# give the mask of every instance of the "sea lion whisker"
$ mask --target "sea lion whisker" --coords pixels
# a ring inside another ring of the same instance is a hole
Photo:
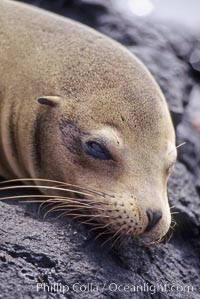
[[[86,220],[85,220],[80,223],[84,224],[90,224],[92,220],[91,218]],[[89,216],[88,215],[88,217],[89,217]],[[99,223],[99,225],[100,225],[100,224]],[[102,225],[102,224],[101,223],[101,225]]]
[[[48,206],[56,203],[58,201],[56,200],[51,200],[51,198],[47,200],[42,202],[39,207],[38,210],[38,215],[40,215],[41,210],[42,210],[44,205],[46,205],[47,208]]]
[[[177,225],[177,223],[172,217],[172,219],[171,223],[175,225]]]
[[[128,236],[129,232],[133,229],[131,228],[133,227],[129,228],[127,232],[125,232],[125,235]]]
[[[101,223],[99,223],[94,220],[95,221],[86,221],[88,222],[84,221],[80,221],[81,224],[85,224],[91,226],[95,226],[95,228],[99,229],[97,228],[101,229],[101,225],[102,226],[104,225]]]
[[[93,239],[96,240],[102,236],[103,235],[110,234],[110,232],[109,231],[105,231],[100,233]]]
[[[90,218],[86,220],[81,223],[86,224],[92,223],[90,221],[94,220],[92,219],[94,218]],[[88,215],[88,217],[90,216],[92,215]],[[114,217],[113,215],[112,218]],[[101,216],[100,214],[99,216]],[[101,225],[103,225],[102,223]],[[110,216],[110,218],[111,218],[111,217]]]
[[[120,235],[120,239],[118,245],[117,244],[118,250],[124,245],[126,240],[124,240],[126,239],[121,236],[123,235]]]
[[[44,200],[39,201],[41,200],[29,200],[28,203],[36,203],[41,202],[40,206],[39,206],[37,214],[38,214],[38,218],[40,216],[41,212],[41,208],[42,204],[47,202],[47,199],[46,201]],[[55,204],[55,200],[53,199],[48,199],[49,205],[48,203],[46,207],[50,205]],[[25,201],[19,201],[21,203],[25,203],[26,205],[27,201],[23,202]],[[44,218],[43,219],[44,221]]]
[[[95,226],[97,228],[101,229],[101,228],[103,224],[101,223],[99,223],[94,220],[92,222],[92,220],[85,222],[87,221],[80,221],[79,219],[79,223],[83,224],[84,226],[85,224],[91,226]]]
[[[113,235],[107,240],[102,244],[102,247],[108,242],[116,237],[124,227],[126,225],[124,225],[118,229],[115,233],[114,235]]]
[[[171,212],[171,215],[180,214],[180,212]]]
[[[171,205],[170,210],[176,207],[175,205],[173,206],[172,207]]]
[[[170,238],[168,237],[162,239],[162,244],[167,244],[169,242]]]
[[[91,215],[89,215],[85,214],[87,215],[81,214],[68,214],[66,211],[66,215],[68,216],[72,216],[73,219],[84,218],[84,217],[88,218],[90,216],[91,216]],[[91,221],[97,218],[98,220],[99,217],[103,218],[107,218],[107,216],[106,215],[102,216],[104,215],[99,216],[101,215],[92,215],[92,216],[91,219],[90,217],[90,221]]]
[[[188,142],[184,142],[182,143],[177,146],[176,145],[176,149],[180,148],[181,147],[187,143]]]
[[[123,245],[124,247],[124,245],[126,242],[127,240],[129,242],[130,241],[135,238],[132,236],[133,235],[126,237],[128,238],[123,237],[123,235],[121,235],[121,238],[118,245],[118,251]],[[135,242],[136,244],[136,241]]]
[[[69,207],[75,207],[73,208],[79,207],[83,209],[94,210],[94,209],[97,210],[102,211],[106,211],[96,206],[92,206],[80,203],[81,204],[77,203],[70,204],[66,203],[64,203],[60,206],[65,208],[67,209]]]
[[[44,206],[44,202],[41,203],[38,209],[38,213],[37,211],[38,215],[39,218],[40,214],[42,214],[42,210],[45,209],[46,209],[51,206],[54,205],[55,205],[55,201],[47,201],[49,202],[45,205],[47,206]]]
[[[45,220],[48,214],[52,212],[62,204],[58,203],[59,204],[55,204],[57,205],[52,208],[46,211],[45,214],[44,214],[42,219]]]
[[[104,209],[95,205],[96,206],[90,204],[95,204],[99,203],[94,201],[89,204],[81,201],[82,200],[71,198],[63,197],[51,196],[51,198],[49,198],[49,195],[31,195],[31,197],[42,198],[40,197],[48,198],[48,200],[29,200],[24,202],[20,201],[20,202],[25,203],[32,203],[37,202],[35,203],[41,202],[41,204],[39,207],[38,211],[38,215],[40,214],[42,207],[45,203],[46,204],[48,205],[46,207],[53,204],[60,202],[60,204],[53,208],[51,209],[58,209],[58,206],[62,205],[66,209],[71,206],[77,207],[77,204],[79,204],[79,207],[83,209],[87,207],[87,209],[93,209],[95,208],[97,210],[103,211],[107,210],[104,208]],[[6,197],[2,199],[16,199],[17,196],[14,196],[10,197]],[[29,196],[23,195],[22,196],[18,196],[19,199],[24,198],[29,198]],[[73,204],[74,205],[69,205],[69,202]],[[46,214],[43,219],[47,216]]]
[[[170,230],[171,228],[174,232],[175,231],[173,226],[170,226]]]
[[[87,221],[92,221],[92,220],[100,217],[101,218],[115,219],[118,217],[114,216],[111,216],[105,215],[99,214],[101,215],[86,215],[91,218],[89,218],[89,219],[85,221],[85,225]]]
[[[66,208],[66,211],[64,217],[65,215],[69,216],[73,216],[73,219],[75,219],[87,217],[87,218],[90,217],[91,217],[90,220],[92,220],[98,218],[110,218],[108,219],[112,218],[110,219],[114,218],[114,216],[100,215],[92,215],[84,214],[78,213],[80,214],[75,213],[71,214],[73,213],[69,213],[69,212]]]
[[[114,235],[113,235],[104,242],[103,243],[101,246],[102,247],[108,242],[114,238],[115,238],[116,234],[117,236],[119,232],[120,234],[120,232],[126,225],[127,224],[124,225],[117,230]]]
[[[109,206],[113,204],[111,203],[104,202],[97,200],[91,201],[93,200],[85,198],[81,199],[83,198],[80,199],[75,197],[63,197],[63,202],[68,199],[74,200],[74,202],[77,202],[82,204],[82,203],[86,205],[90,205],[94,204],[105,205]],[[110,210],[110,207],[107,209]]]
[[[38,214],[40,214],[40,208],[43,203],[50,202],[47,206],[50,205],[57,203],[56,202],[54,198],[50,198],[47,200],[31,200],[31,199],[27,201],[18,201],[21,203],[26,203],[24,204],[29,203],[37,203],[41,202],[41,206],[40,204],[38,211]],[[20,197],[18,198],[22,198],[23,197],[22,196],[18,196]],[[23,196],[24,198],[26,198],[26,196]],[[50,196],[46,196],[44,197],[48,197]],[[16,198],[15,196],[14,198]]]
[[[34,185],[30,186],[25,185],[23,186],[14,186],[4,187],[0,187],[0,191],[10,190],[21,189],[29,189],[33,188],[38,189],[55,190],[57,191],[74,192],[72,193],[88,196],[93,198],[94,196],[94,195],[86,193],[79,191],[74,190],[65,188],[54,187],[50,186],[36,186]]]
[[[71,206],[74,207],[72,206],[76,207],[78,206],[84,208],[93,208],[103,211],[105,211],[105,209],[103,209],[97,206],[90,205],[86,203],[84,203],[68,200],[70,201],[61,201],[60,205],[62,205],[62,206],[67,208],[67,207]]]
[[[91,201],[91,199],[89,198],[84,198],[86,197],[80,199],[76,197],[57,196],[55,195],[46,195],[40,194],[42,195],[36,195],[20,196],[17,198],[23,198],[36,197],[45,198],[50,197],[55,198],[55,202],[57,200],[66,200],[70,199],[74,201],[74,202],[77,201],[82,202],[86,201],[91,203],[93,202],[96,204],[111,205],[113,204],[111,203],[99,201],[98,199],[95,199],[95,201]],[[0,191],[3,190],[10,190],[14,189],[14,190],[19,188],[20,189],[28,188],[29,189],[33,188],[37,188],[37,186],[11,186],[7,187],[0,187]],[[44,189],[60,190],[64,190],[64,189],[52,187],[46,186],[38,186],[41,187]],[[93,198],[93,196],[89,194],[85,194],[85,195],[90,196]],[[78,190],[76,193],[82,194],[82,192],[78,192]],[[0,200],[4,200],[4,198],[0,198]],[[14,197],[12,198],[13,200],[14,198]],[[11,197],[9,197],[10,198],[11,200]],[[45,201],[44,202],[45,204]]]
[[[113,195],[108,194],[104,192],[99,191],[89,188],[82,187],[74,184],[66,183],[61,181],[46,179],[28,178],[24,178],[22,179],[18,179],[8,180],[0,182],[0,185],[16,182],[33,181],[49,182],[64,186],[69,186],[79,188],[79,189],[91,192],[97,195],[99,195],[105,197],[105,196],[114,197]]]
[[[59,208],[59,212],[62,209],[66,210],[65,211],[69,209],[67,208],[73,208],[75,210],[88,210],[92,209],[90,210],[98,209],[98,208],[91,206],[87,206],[70,204],[61,204],[57,205],[49,210],[49,212],[57,211]],[[102,209],[101,210],[102,212]]]
[[[172,223],[172,226],[174,229],[177,224],[176,223]]]
[[[157,244],[157,240],[155,240],[148,242],[144,243],[145,248],[146,247],[149,247],[154,245]]]
[[[96,194],[94,195],[98,195],[105,198],[106,197],[116,198],[115,197],[115,195],[112,195],[104,192],[98,191],[94,189],[87,188],[76,185],[71,184],[67,184],[67,186],[69,186],[77,188],[81,190],[89,191],[90,192]]]
[[[163,240],[163,242],[168,243],[171,239],[173,235],[174,231],[169,232],[171,231],[169,230],[167,234],[162,238]]]
[[[18,202],[24,204],[31,203],[42,203],[45,201],[43,200],[30,200],[26,201],[20,201]],[[52,199],[52,203],[50,204],[54,204],[55,203],[54,199]]]
[[[68,214],[73,211],[78,211],[82,212],[81,211],[85,209],[83,208],[77,208],[73,206],[75,205],[72,206],[70,206],[74,208],[70,209],[66,208],[68,207],[63,206],[61,207],[57,206],[49,210],[44,214],[43,219],[45,219],[49,213],[56,211],[56,212],[61,211],[65,211],[61,214],[59,215],[54,219],[57,219],[61,217],[66,215],[70,215],[70,216],[73,214]],[[81,213],[79,214],[75,214],[77,215],[81,215],[79,216],[83,215]],[[83,214],[85,216],[87,215],[85,215]]]
[[[69,212],[70,213],[74,211],[79,211],[79,210],[75,208],[69,209],[65,209],[67,208],[63,209],[64,211],[64,212],[60,214],[55,218],[56,220],[60,218],[65,216],[65,215],[69,216]]]
[[[19,201],[19,203],[26,203],[24,204],[31,203],[37,203],[41,202],[40,208],[40,210],[42,205],[47,203],[50,202],[49,205],[54,204],[57,202],[66,202],[66,198],[68,202],[72,202],[76,204],[77,202],[76,200],[69,200],[68,198],[62,197],[58,198],[58,196],[56,196],[50,195],[52,196],[46,195],[21,195],[17,196],[12,196],[4,197],[0,198],[0,201],[13,199],[17,199],[28,198],[28,200],[24,201]],[[48,200],[42,200],[44,199],[38,200],[40,199],[35,200],[29,199],[29,197],[34,198],[48,198]],[[96,206],[92,206],[91,204],[91,208],[93,207],[96,209],[105,211],[105,209]],[[83,206],[89,206],[89,204],[81,202],[82,205]],[[96,204],[95,200],[94,202],[91,202]],[[79,204],[80,202],[80,201],[78,201]],[[110,209],[109,210],[110,212]]]
[[[119,239],[120,241],[121,235],[119,234],[114,241],[111,246],[111,250],[118,241]],[[120,233],[120,232],[119,231],[119,233]]]
[[[1,198],[0,196],[0,201],[13,199],[28,198],[26,199],[31,198],[43,198],[41,197],[46,198],[52,197],[49,195],[17,195],[15,196],[11,196],[3,197]],[[33,200],[33,201],[31,200],[31,202],[40,202],[39,200]],[[24,201],[26,202],[30,202],[30,201]],[[56,195],[55,197],[57,197]]]
[[[68,204],[61,202],[63,203],[58,204],[54,207],[53,207],[45,213],[44,218],[46,218],[47,214],[54,211],[59,211],[57,210],[62,211],[60,210],[68,211],[68,208],[74,208],[70,210],[77,211],[86,210],[90,210],[88,209],[94,210],[94,208],[98,210],[98,208],[98,207],[91,206],[82,204]],[[103,211],[101,210],[105,211],[103,209],[99,209],[99,210]]]
[[[101,229],[105,229],[106,228],[114,223],[116,223],[116,221],[114,222],[108,223],[104,225],[101,224],[101,228],[100,226]],[[99,227],[95,227],[89,230],[89,232],[91,232],[98,229],[100,228]],[[83,222],[84,225],[86,222]]]
[[[176,231],[175,226],[172,227],[171,225],[170,228],[174,233]]]
[[[73,209],[67,209],[67,208],[63,206],[63,207],[56,206],[56,207],[53,208],[55,209],[51,209],[46,212],[43,217],[43,219],[45,219],[49,213],[56,212],[64,211],[64,212],[57,216],[55,219],[57,219],[61,217],[66,214],[66,211],[70,213],[71,212],[78,211],[82,209],[80,208],[74,208],[74,207],[73,205]]]
[[[155,240],[151,246],[158,244],[159,244],[159,242],[160,238],[159,240]]]
[[[175,227],[177,224],[178,223],[173,223],[173,226],[169,226],[175,231]]]
[[[119,234],[115,241],[114,242],[114,243],[111,248],[112,248],[116,245],[117,248],[119,248],[119,244],[121,244],[122,240],[123,239],[121,234]]]
[[[25,204],[30,203],[40,203],[41,201],[41,205],[40,206],[48,201],[48,202],[51,201],[51,204],[55,204],[55,199],[53,198],[49,198],[49,196],[50,195],[35,195],[33,196],[33,195],[30,197],[39,197],[37,198],[43,197],[48,198],[50,199],[46,200],[42,200],[36,199],[38,200],[34,200],[28,199],[30,200],[22,201],[20,199],[19,203]],[[29,198],[29,196],[19,195],[21,196],[12,196],[8,197],[0,198],[0,201],[3,200],[16,199]],[[38,210],[38,214],[40,214],[40,211],[41,210]],[[40,208],[39,206],[39,209],[41,209]]]
[[[168,239],[168,243],[170,241],[173,236],[173,232],[172,232]]]
[[[105,204],[107,203],[93,201],[89,201],[85,203],[80,200],[76,198],[64,197],[60,197],[52,195],[46,195],[40,194],[42,195],[20,195],[4,197],[0,197],[0,201],[7,200],[27,198],[29,200],[24,201],[20,201],[20,203],[37,203],[42,202],[42,204],[45,204],[49,202],[50,201],[51,203],[49,204],[52,204],[58,202],[64,202],[68,201],[69,202],[80,203],[85,206],[87,205],[92,207],[92,204],[96,204],[100,203]],[[97,206],[93,206],[97,209],[105,211],[107,209],[105,208],[101,208]],[[40,199],[34,200],[30,199],[32,198],[48,198],[48,200],[43,199],[39,200]],[[110,212],[110,207],[109,210]],[[87,203],[89,202],[89,204]]]
[[[99,203],[97,202],[98,203],[95,202],[94,202],[90,203],[92,202],[86,203],[81,201],[77,201],[72,199],[66,199],[62,200],[62,197],[60,201],[59,199],[58,201],[62,206],[67,208],[68,207],[72,206],[77,207],[77,206],[88,209],[94,209],[96,210],[105,212],[106,211],[116,211],[115,209],[111,210],[109,207],[109,209],[103,208],[100,206],[95,205]],[[57,201],[58,200],[53,200],[55,199],[49,201],[53,202],[51,203],[50,204],[58,202]]]
[[[14,199],[27,199],[25,198],[29,199],[25,201],[20,201],[18,202],[25,203],[37,203],[42,202],[42,204],[48,203],[50,200],[53,203],[59,202],[63,202],[65,199],[69,199],[66,197],[60,197],[52,195],[46,195],[40,194],[42,195],[20,195],[4,197],[0,197],[0,201]],[[33,200],[32,198],[38,198],[37,200]],[[41,199],[39,198],[45,198],[43,199],[39,200]],[[46,199],[47,198],[49,199]]]
[[[165,235],[161,238],[160,237],[159,243],[162,244],[160,243],[165,244],[167,243],[167,234]]]
[[[163,237],[163,241],[165,241],[165,243],[168,243],[171,239],[173,235],[173,232],[169,233],[171,234],[167,234]]]
[[[91,221],[93,219],[99,218],[114,219],[117,217],[115,216],[101,215],[82,215],[80,216],[86,217],[90,217]]]
[[[125,241],[125,238],[121,235],[120,234],[114,242],[112,246],[110,247],[113,248],[114,244],[116,244],[119,240],[119,244],[117,246],[119,249]],[[133,229],[131,228],[129,229],[128,230],[128,231],[123,235],[128,236],[129,232]]]
[[[171,222],[172,224],[176,224],[176,222],[173,218]]]

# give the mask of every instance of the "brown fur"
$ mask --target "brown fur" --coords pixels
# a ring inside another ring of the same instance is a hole
[[[109,215],[117,217],[118,224],[125,225],[125,231],[132,235],[145,235],[156,239],[163,236],[168,230],[170,223],[170,215],[166,189],[168,174],[167,170],[173,164],[176,155],[174,130],[165,100],[158,86],[146,68],[130,53],[115,41],[87,27],[62,17],[25,5],[6,0],[1,0],[0,5],[0,132],[0,174],[6,178],[47,178],[75,184],[114,194],[115,198],[107,198],[116,210]],[[87,155],[83,149],[84,140],[100,138],[105,141],[114,158],[108,161],[95,159]],[[146,212],[148,208],[162,211],[163,217],[153,230],[148,233],[143,234],[148,222]],[[53,107],[39,104],[37,98],[48,95]]]

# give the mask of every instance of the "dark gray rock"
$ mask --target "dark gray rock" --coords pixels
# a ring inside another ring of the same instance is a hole
[[[129,287],[138,286],[145,286],[148,291],[135,293],[136,298],[150,298],[155,291],[153,286],[162,287],[174,284],[195,287],[194,282],[198,280],[199,275],[200,261],[196,258],[199,254],[197,243],[194,237],[190,237],[189,242],[183,238],[180,234],[168,244],[146,249],[137,245],[133,242],[128,243],[128,247],[123,247],[118,251],[110,251],[106,248],[100,249],[100,243],[91,238],[85,228],[69,221],[64,222],[48,221],[43,221],[33,218],[32,214],[20,207],[1,203],[0,218],[2,222],[0,238],[0,288],[3,298],[62,298],[61,292],[65,289],[67,298],[93,298],[98,295],[102,298],[133,298],[134,292],[130,290],[124,291],[114,291],[115,287],[123,285]],[[183,298],[182,292],[163,292],[159,289],[153,297],[158,298]],[[200,298],[196,291],[184,294],[185,298]],[[89,292],[78,290],[81,285],[86,286],[90,284]],[[48,291],[48,286],[55,287],[55,292]],[[90,288],[93,282],[93,290]],[[102,289],[105,283],[105,290]]]
[[[200,299],[200,170],[199,96],[198,86],[199,74],[192,61],[199,38],[181,29],[168,28],[166,25],[154,24],[150,22],[123,16],[112,7],[112,2],[107,0],[61,0],[57,1],[37,0],[28,2],[54,11],[81,21],[114,38],[123,44],[144,61],[156,78],[164,92],[177,127],[177,144],[187,141],[179,150],[179,159],[168,185],[170,202],[173,207],[172,212],[179,212],[173,216],[177,223],[173,237],[167,244],[163,244],[148,248],[139,245],[133,240],[125,240],[123,246],[111,250],[109,246],[101,248],[102,240],[94,241],[94,235],[90,234],[88,228],[69,219],[55,220],[55,215],[49,216],[44,222],[37,214],[37,206],[33,204],[23,205],[14,201],[10,204],[0,202],[0,298],[10,299],[15,298],[105,298],[169,298]],[[90,287],[88,291],[73,290],[74,283]],[[145,287],[146,291],[133,292],[136,285]],[[179,286],[179,291],[169,292],[169,287],[174,285]],[[37,291],[37,283],[42,283],[46,290]],[[126,287],[114,292],[115,285]],[[48,291],[49,286],[56,288]],[[191,291],[187,292],[187,287],[191,287]],[[1,197],[6,195],[0,192]],[[161,287],[168,290],[160,290]],[[65,295],[61,294],[64,289]]]
[[[180,145],[183,141],[187,143],[179,149],[180,155],[180,160],[185,163],[190,171],[193,173],[194,177],[195,185],[200,192],[200,88],[198,84],[194,85],[189,98],[189,103],[185,111],[182,123],[178,126],[177,130],[178,142]]]
[[[193,50],[192,50],[190,54],[189,61],[193,69],[199,73],[200,71],[200,50],[199,48],[200,44],[200,40],[195,46]]]
[[[168,187],[169,201],[170,199],[171,206],[175,206],[172,210],[179,214],[175,216],[179,232],[185,232],[185,231],[190,233],[190,235],[199,236],[200,238],[200,201],[199,196],[195,187],[193,175],[189,173],[184,165],[179,162],[177,162],[173,173],[169,180]]]

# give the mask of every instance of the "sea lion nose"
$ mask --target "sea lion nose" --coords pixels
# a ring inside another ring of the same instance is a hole
[[[153,212],[151,209],[147,209],[147,211],[146,211],[149,222],[145,230],[145,232],[149,232],[158,222],[162,217],[162,212],[160,211]]]

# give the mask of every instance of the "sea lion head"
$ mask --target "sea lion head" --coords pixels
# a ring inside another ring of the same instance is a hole
[[[165,99],[156,82],[144,66],[132,55],[123,50],[116,61],[111,55],[109,62],[101,59],[93,71],[84,73],[84,81],[78,73],[75,77],[77,81],[70,84],[63,81],[65,88],[55,97],[40,97],[39,102],[48,106],[39,106],[43,110],[42,131],[43,145],[40,151],[43,175],[54,179],[99,191],[108,194],[104,197],[96,199],[96,205],[102,209],[95,209],[94,199],[92,214],[100,215],[99,221],[107,225],[110,230],[128,235],[149,237],[154,240],[161,238],[166,234],[170,226],[171,218],[167,193],[167,182],[176,159],[175,133]],[[48,149],[44,145],[48,143]]]
[[[23,6],[3,0],[3,32],[3,46],[1,57],[3,67],[1,87],[6,86],[5,100],[1,101],[1,140],[0,144],[3,148],[3,164],[7,178],[17,177],[26,183],[25,177],[36,179],[50,179],[69,184],[70,196],[78,199],[70,202],[70,208],[84,207],[87,215],[93,215],[110,230],[118,234],[149,237],[154,240],[162,237],[168,231],[171,219],[167,195],[167,181],[176,158],[175,134],[166,102],[158,86],[146,68],[127,50],[119,44],[89,28],[72,21],[34,9],[29,12],[28,6]],[[78,186],[79,193],[74,185]],[[42,192],[47,192],[43,187]]]

